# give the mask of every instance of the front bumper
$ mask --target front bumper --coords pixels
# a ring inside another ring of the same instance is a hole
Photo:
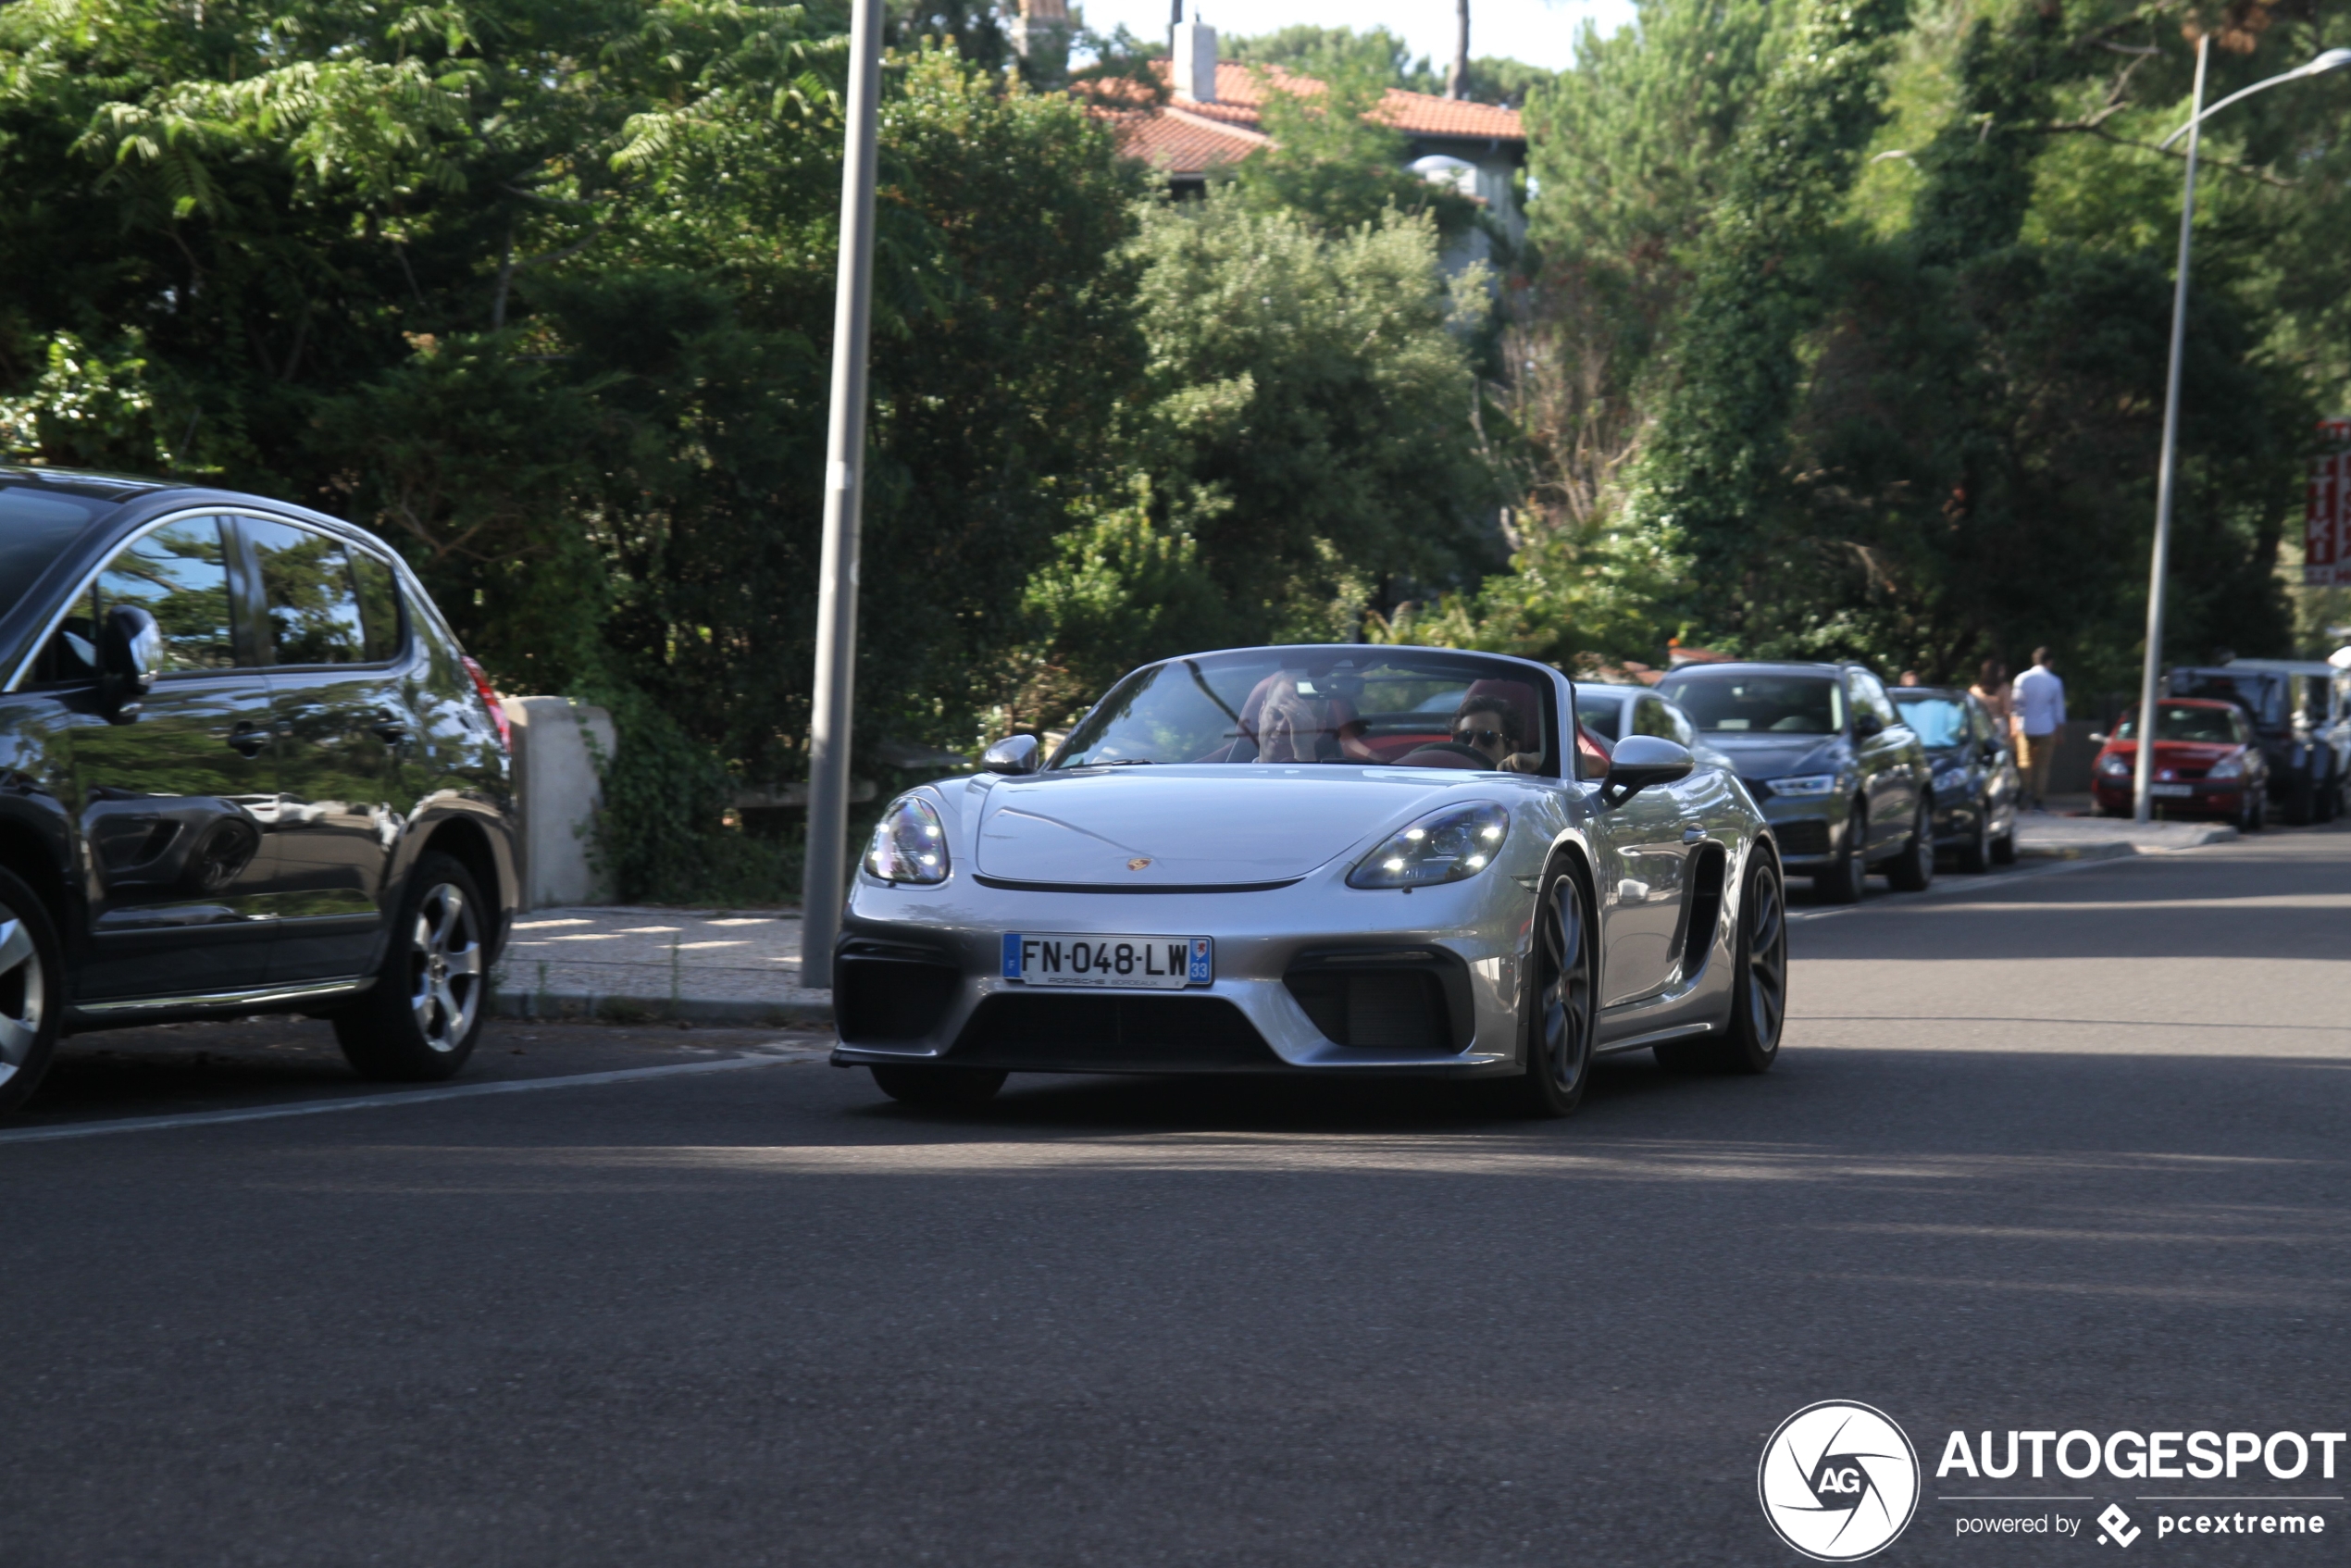
[[[2246,783],[2242,778],[2215,780],[2205,779],[2184,780],[2193,792],[2187,795],[2155,795],[2150,803],[2158,810],[2207,812],[2226,815],[2237,815],[2243,808]],[[2135,807],[2134,785],[2130,778],[2113,782],[2102,777],[2094,781],[2093,797],[2100,810],[2127,813]]]
[[[1773,795],[1760,802],[1760,809],[1772,829],[1784,868],[1792,876],[1814,873],[1831,866],[1848,816],[1846,798],[1839,793],[1825,796],[1788,798]]]
[[[835,963],[841,1039],[831,1059],[840,1065],[943,1063],[1019,1071],[1411,1074],[1480,1076],[1511,1073],[1519,1066],[1519,989],[1526,960],[1532,891],[1499,866],[1463,883],[1403,891],[1353,890],[1325,877],[1260,892],[1147,894],[1032,891],[977,886],[966,877],[934,889],[890,888],[861,880],[852,898]],[[1021,931],[1213,937],[1216,943],[1213,983],[1175,990],[1045,988],[1001,977],[1002,935]],[[1315,1021],[1349,1032],[1330,1002],[1332,981],[1299,980],[1300,976],[1427,976],[1424,986],[1398,980],[1395,995],[1434,997],[1425,1029],[1385,1031],[1408,1044],[1342,1044]]]

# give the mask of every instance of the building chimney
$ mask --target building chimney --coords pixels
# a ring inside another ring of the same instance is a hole
[[[1174,93],[1176,97],[1204,103],[1216,102],[1217,34],[1213,28],[1197,19],[1178,25],[1175,31],[1172,69]]]
[[[1070,44],[1076,25],[1066,0],[1020,0],[1019,12],[1009,29],[1011,45],[1028,68],[1026,73],[1033,86],[1058,88],[1066,81]]]

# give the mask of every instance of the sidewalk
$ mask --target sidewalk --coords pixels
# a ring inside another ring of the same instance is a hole
[[[2136,854],[2167,852],[2236,839],[2239,835],[2233,825],[2199,821],[2161,821],[2140,825],[2127,818],[2106,818],[2089,815],[2089,797],[2052,796],[2051,802],[2062,814],[2034,811],[2020,813],[2017,821],[2017,848],[2020,860],[2121,858]]]
[[[541,909],[518,917],[495,974],[497,1012],[504,1016],[597,1017],[630,1022],[664,1019],[708,1025],[829,1024],[832,1016],[829,991],[802,986],[799,916],[796,912],[740,913],[611,906]]]

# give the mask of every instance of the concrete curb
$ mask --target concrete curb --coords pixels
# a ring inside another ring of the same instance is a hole
[[[2070,841],[2062,838],[2034,842],[2020,836],[2016,850],[2019,859],[2097,860],[2125,858],[2141,854],[2162,854],[2233,840],[2241,837],[2238,829],[2229,824],[2212,824],[2192,836],[2170,842],[2142,844],[2127,839]]]
[[[606,996],[573,991],[498,991],[492,1000],[493,1015],[505,1018],[557,1020],[594,1019],[620,1023],[671,1022],[692,1025],[743,1027],[831,1026],[835,1014],[827,992],[821,999],[806,1001]]]
[[[2141,852],[2138,846],[2128,842],[2110,841],[2083,844],[2056,844],[2034,845],[2019,842],[2015,852],[2019,860],[2103,860],[2133,857]]]

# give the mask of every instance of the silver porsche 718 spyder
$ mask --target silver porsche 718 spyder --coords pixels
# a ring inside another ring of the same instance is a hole
[[[1407,647],[1300,645],[1214,652],[1147,666],[1120,680],[1047,760],[1032,736],[997,742],[976,775],[922,786],[891,802],[862,860],[833,961],[839,1064],[869,1066],[880,1089],[904,1101],[970,1101],[994,1093],[1009,1072],[1399,1074],[1501,1079],[1526,1113],[1561,1116],[1578,1104],[1595,1055],[1648,1048],[1673,1065],[1761,1073],[1775,1059],[1785,1011],[1786,952],[1782,876],[1766,822],[1737,778],[1664,738],[1628,735],[1610,751],[1574,727],[1572,683],[1548,666],[1509,657]]]

